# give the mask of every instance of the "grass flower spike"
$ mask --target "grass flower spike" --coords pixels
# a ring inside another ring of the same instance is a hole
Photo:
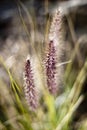
[[[56,78],[55,80],[56,76],[56,61],[55,48],[53,43],[52,40],[49,44],[49,50],[47,55],[47,59],[45,63],[46,67],[46,72],[47,80],[47,84],[49,91],[51,94],[55,94],[57,92],[56,87]]]
[[[24,88],[25,97],[29,106],[29,107],[31,110],[35,110],[36,109],[38,105],[38,101],[36,87],[35,88],[33,73],[31,61],[29,57],[26,59],[25,67],[24,80],[25,81],[24,85],[25,83]]]
[[[62,18],[63,18],[62,14],[62,10],[61,9],[57,9],[54,13],[53,19],[50,29],[49,35],[48,39],[49,37],[48,43],[48,47],[46,59],[45,64],[46,71],[47,85],[50,93],[54,95],[55,94],[57,93],[58,87],[57,79],[58,79],[57,73],[59,73],[57,69],[57,64],[60,62],[59,57],[60,59],[61,44],[62,46],[61,41],[63,41],[63,30],[62,32],[63,27],[62,24],[63,26],[62,22],[63,24]]]
[[[50,29],[49,36],[49,42],[52,41],[53,41],[53,43],[56,47],[61,44],[60,43],[62,40],[63,42],[64,37],[63,32],[63,18],[62,9],[60,8],[58,9],[57,9],[54,11],[53,18]]]

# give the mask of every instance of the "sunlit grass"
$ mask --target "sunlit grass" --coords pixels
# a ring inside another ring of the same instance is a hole
[[[40,105],[38,109],[34,112],[30,111],[24,97],[23,86],[19,85],[16,80],[14,75],[12,73],[7,67],[3,58],[1,56],[0,59],[0,64],[4,69],[7,73],[8,78],[9,76],[9,81],[8,85],[3,79],[0,79],[0,129],[3,130],[72,130],[72,124],[75,113],[77,109],[83,100],[85,96],[81,94],[83,84],[87,76],[87,62],[86,60],[83,66],[79,71],[79,72],[75,74],[73,69],[72,68],[74,59],[76,55],[76,53],[79,47],[79,44],[76,44],[76,45],[71,58],[72,63],[71,61],[67,66],[66,64],[66,69],[64,73],[64,83],[65,81],[64,87],[64,91],[56,97],[53,97],[45,88],[44,82],[43,79],[42,75],[37,74],[39,75],[37,76],[41,78],[41,83],[43,83],[41,87],[42,92],[41,93]],[[36,55],[37,59],[37,63],[39,67],[37,67],[39,72],[42,72],[43,70],[41,63],[42,63],[41,59],[42,51],[39,55],[35,49],[34,44],[34,40],[32,40],[35,36],[32,36],[30,41],[31,41],[31,45],[34,51],[34,55]],[[87,120],[85,119],[86,120],[83,119],[80,123],[82,124],[78,125],[77,130],[86,130],[87,126]],[[20,16],[22,20],[23,24],[23,25],[28,36],[29,38],[31,34],[29,34],[25,23],[23,18],[20,12]],[[47,26],[45,30],[46,32],[45,41],[46,41],[48,33],[49,20],[47,22]],[[32,22],[31,23],[31,31],[34,27],[34,26]],[[39,49],[41,45],[41,49],[42,48],[41,44],[38,48]],[[25,9],[24,5],[21,6]],[[30,17],[28,14],[29,19],[30,21]],[[20,11],[20,6],[19,8],[19,13]],[[60,100],[63,98],[63,101]],[[60,104],[57,103],[61,102],[60,103]]]
[[[11,112],[14,113],[12,117],[8,117],[10,112],[6,104],[1,104],[1,112],[3,115],[4,116],[0,118],[1,122],[1,124],[0,126],[2,130],[19,129],[27,129],[25,130],[32,129],[45,129],[49,130],[53,129],[58,130],[69,130],[70,128],[70,122],[72,121],[74,113],[82,101],[84,97],[83,95],[80,96],[82,85],[86,76],[87,62],[84,65],[84,66],[79,73],[75,82],[71,89],[69,88],[68,90],[68,86],[65,86],[66,88],[64,92],[66,95],[64,102],[57,108],[55,105],[55,99],[49,93],[45,91],[45,93],[43,97],[43,101],[45,105],[46,106],[40,106],[36,112],[34,113],[29,112],[28,107],[25,102],[25,100],[23,96],[23,89],[22,91],[19,85],[17,85],[17,84],[10,72],[6,67],[4,63],[0,57],[0,63],[1,61],[2,65],[7,72],[10,79],[11,86],[6,86],[2,79],[0,82],[0,89],[2,90],[3,94],[0,94],[1,96],[1,100],[3,97],[4,102],[10,102],[9,107],[13,107],[12,108]],[[7,99],[6,98],[4,100],[4,91],[7,93]],[[2,88],[2,84],[3,85],[3,89]],[[1,118],[3,118],[3,122],[2,120]],[[9,97],[9,100],[7,100],[8,99]],[[46,111],[44,110],[47,109]]]

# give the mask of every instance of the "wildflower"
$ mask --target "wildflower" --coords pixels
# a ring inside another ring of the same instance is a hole
[[[24,79],[25,83],[24,87],[25,97],[28,104],[31,110],[35,110],[36,109],[38,105],[37,92],[35,87],[33,74],[32,69],[30,58],[29,57],[26,59],[25,68]]]

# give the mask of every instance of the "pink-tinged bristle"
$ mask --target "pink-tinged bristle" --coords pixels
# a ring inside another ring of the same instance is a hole
[[[58,46],[60,44],[60,40],[62,40],[63,36],[63,17],[62,10],[60,9],[56,9],[56,11],[54,11],[53,19],[51,25],[49,35],[49,41],[53,41],[55,46]]]
[[[47,82],[48,89],[51,94],[55,94],[57,92],[56,81],[56,56],[55,52],[56,50],[54,46],[53,42],[52,40],[49,44],[49,49],[47,55],[45,64],[46,68],[46,72]]]
[[[32,69],[30,59],[27,58],[25,65],[24,79],[25,83],[24,88],[25,97],[30,109],[33,111],[37,108],[38,104],[37,93],[36,88],[34,82]]]
[[[57,60],[60,59],[61,48],[63,39],[64,38],[63,31],[63,18],[62,11],[61,9],[57,9],[54,13],[53,18],[50,29],[48,39],[49,37],[48,44],[48,48],[47,52],[45,65],[46,71],[47,85],[50,93],[52,94],[56,94],[58,89],[58,84],[57,80],[58,78],[57,74],[58,76],[57,66],[58,62],[61,62]],[[60,76],[61,78],[61,75]]]

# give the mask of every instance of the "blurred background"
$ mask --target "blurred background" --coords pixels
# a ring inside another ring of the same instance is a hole
[[[74,83],[78,74],[84,65],[85,62],[87,57],[87,0],[20,0],[1,0],[0,3],[0,57],[2,57],[6,65],[12,73],[13,76],[20,86],[23,86],[23,75],[25,59],[30,52],[32,54],[30,47],[32,41],[34,42],[34,46],[36,50],[39,55],[43,52],[45,44],[45,36],[48,20],[51,21],[53,12],[54,9],[59,7],[60,5],[63,10],[64,15],[65,35],[65,40],[64,42],[62,56],[60,57],[60,61],[67,61],[71,59],[72,56],[73,58],[72,68],[70,71],[71,73],[67,79],[66,77],[65,85],[67,81],[71,86]],[[5,117],[4,112],[7,112],[9,116],[9,113],[4,106],[8,107],[12,113],[11,118],[14,114],[14,107],[10,107],[11,103],[13,103],[14,102],[9,99],[10,98],[8,90],[10,85],[10,83],[8,75],[6,71],[3,67],[1,63],[0,66],[0,117],[1,122],[3,122],[8,119]],[[86,120],[87,116],[87,75],[86,77],[82,87],[81,93],[86,95],[85,98],[81,104],[78,108],[75,114],[72,125],[74,125],[73,126],[72,130],[76,130],[79,125],[78,121],[82,119]],[[62,85],[62,93],[61,91],[62,94],[65,88],[65,86],[64,85],[64,89]],[[12,129],[8,125],[8,130]],[[65,64],[65,69],[66,71],[67,67]],[[77,129],[79,130],[87,130],[85,129]],[[7,89],[2,89],[5,87]],[[74,52],[74,57],[73,54],[73,50]],[[87,125],[87,120],[86,123]]]

